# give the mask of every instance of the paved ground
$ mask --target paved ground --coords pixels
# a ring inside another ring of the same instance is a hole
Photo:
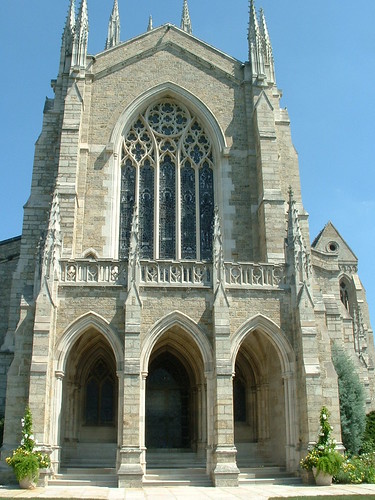
[[[262,500],[277,496],[287,497],[296,496],[339,495],[351,494],[364,496],[371,495],[375,500],[375,484],[371,485],[333,485],[329,487],[282,485],[261,485],[241,486],[237,488],[189,487],[149,487],[141,489],[134,489],[124,490],[113,488],[85,487],[59,487],[37,488],[33,490],[21,490],[17,488],[8,488],[0,485],[0,498],[29,499],[55,499],[116,500],[172,500],[176,499],[187,500],[207,500],[211,499],[234,500],[248,499]]]

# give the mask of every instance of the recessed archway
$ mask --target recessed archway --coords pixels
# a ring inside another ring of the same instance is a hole
[[[72,466],[115,467],[117,443],[118,385],[115,356],[107,339],[92,326],[76,339],[66,360],[66,367],[62,394],[61,431],[60,435],[62,452],[61,457],[62,466]]]
[[[277,464],[292,471],[296,468],[297,424],[295,398],[296,391],[294,378],[295,366],[293,351],[284,333],[275,323],[263,316],[259,315],[244,323],[232,338],[232,360],[234,372],[234,397],[235,443],[237,450],[237,461],[240,468],[255,465]]]

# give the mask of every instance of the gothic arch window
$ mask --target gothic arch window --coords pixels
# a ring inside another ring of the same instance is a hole
[[[200,120],[183,105],[171,99],[164,99],[151,105],[135,119],[124,136],[121,155],[120,237],[120,258],[128,258],[132,218],[134,210],[138,211],[140,257],[144,259],[174,259],[211,260],[214,205],[214,183],[213,174],[214,160],[212,144]]]

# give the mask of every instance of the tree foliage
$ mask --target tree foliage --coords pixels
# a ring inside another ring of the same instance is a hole
[[[340,412],[343,444],[349,454],[358,454],[361,447],[364,432],[366,423],[365,404],[365,393],[354,365],[352,361],[346,353],[341,349],[334,345],[332,351],[332,359],[338,377],[340,408]]]

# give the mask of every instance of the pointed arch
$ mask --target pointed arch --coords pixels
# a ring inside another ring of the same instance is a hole
[[[289,373],[294,370],[294,364],[295,362],[293,349],[281,328],[275,323],[275,322],[263,315],[259,314],[247,319],[233,335],[231,347],[231,357],[232,367],[234,371],[237,355],[242,344],[246,337],[256,330],[261,331],[268,339],[275,348],[278,354],[283,373]]]
[[[146,337],[146,341],[142,349],[141,356],[141,370],[143,373],[147,373],[151,354],[157,342],[166,331],[176,326],[181,328],[193,339],[199,350],[203,360],[205,372],[212,370],[212,348],[205,334],[193,320],[183,313],[177,310],[168,314],[156,322]]]
[[[111,135],[110,142],[113,145],[115,153],[119,151],[123,131],[126,125],[136,118],[140,110],[146,107],[154,101],[167,97],[176,99],[192,109],[199,117],[211,135],[218,153],[222,153],[227,146],[224,132],[215,117],[213,113],[203,101],[193,94],[184,88],[172,82],[168,81],[149,89],[134,100],[121,114],[115,126]]]
[[[56,352],[57,364],[56,371],[64,373],[67,361],[70,353],[75,343],[85,332],[91,328],[93,328],[103,335],[111,347],[116,361],[116,367],[118,371],[122,369],[123,359],[123,353],[122,346],[116,334],[112,329],[106,319],[94,312],[90,311],[75,320],[67,327],[58,344]]]

